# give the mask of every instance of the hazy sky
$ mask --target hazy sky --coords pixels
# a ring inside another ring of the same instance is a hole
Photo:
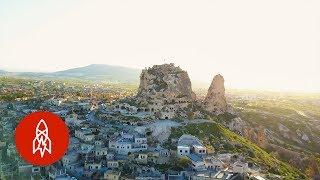
[[[247,88],[277,90],[289,90],[320,91],[320,1],[297,0],[278,0],[258,1],[236,0],[232,1],[222,0],[195,1],[181,0],[142,1],[138,0],[97,1],[65,0],[46,1],[32,0],[0,0],[0,69],[12,71],[54,71],[87,65],[93,63],[119,65],[140,68],[156,64],[173,62],[188,71],[191,79],[209,83],[215,73],[223,73],[228,87],[237,88]]]

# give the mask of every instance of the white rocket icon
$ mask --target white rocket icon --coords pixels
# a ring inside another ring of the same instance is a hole
[[[40,152],[41,158],[44,156],[45,151],[47,151],[50,155],[51,153],[51,141],[48,135],[48,127],[44,120],[42,118],[37,125],[36,130],[35,137],[33,141],[33,154],[34,154],[38,151]]]

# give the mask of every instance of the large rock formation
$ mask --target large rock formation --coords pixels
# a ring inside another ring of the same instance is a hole
[[[172,64],[154,65],[153,67],[149,68],[143,70],[140,76],[140,83],[139,87],[138,92],[135,98],[140,110],[145,111],[151,111],[156,117],[161,118],[167,119],[172,118],[177,116],[187,116],[181,112],[180,114],[181,110],[187,108],[189,104],[195,100],[195,95],[192,91],[191,86],[191,82],[189,78],[188,73],[180,68],[175,66],[171,63]],[[179,110],[179,115],[177,114]]]
[[[215,114],[222,114],[227,112],[228,108],[228,106],[226,100],[225,94],[224,79],[222,75],[218,74],[213,79],[211,84],[209,88],[206,96],[204,102],[204,107],[206,110]]]
[[[154,65],[153,67],[142,70],[140,77],[140,83],[137,94],[130,102],[137,108],[137,112],[141,114],[146,114],[150,115],[150,118],[169,119],[174,118],[187,118],[191,119],[196,118],[203,118],[204,115],[200,106],[196,101],[195,93],[192,91],[190,79],[187,72],[171,63],[172,64]],[[214,76],[214,78],[203,104],[203,108],[207,110],[208,112],[216,114],[222,114],[228,111],[225,95],[224,80],[221,75]]]
[[[156,65],[155,64],[152,68],[144,69],[140,76],[140,85],[138,91],[137,97],[146,98],[156,98],[169,99],[183,97],[187,100],[191,100],[195,98],[195,96],[191,88],[191,82],[187,72],[183,70],[179,67],[175,67],[173,63],[170,64]]]

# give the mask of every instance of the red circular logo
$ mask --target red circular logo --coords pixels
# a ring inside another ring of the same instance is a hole
[[[50,112],[34,112],[24,117],[20,122],[17,127],[15,131],[15,138],[16,148],[19,153],[24,160],[31,164],[41,166],[45,166],[50,165],[61,159],[65,153],[68,147],[69,139],[69,131],[67,127],[60,117]]]

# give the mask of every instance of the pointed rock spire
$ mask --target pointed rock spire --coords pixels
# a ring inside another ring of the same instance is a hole
[[[219,74],[215,76],[214,77],[211,84],[209,88],[206,96],[204,102],[204,107],[206,110],[215,114],[222,114],[226,112],[227,112],[227,104],[225,94],[224,79],[222,75]]]

